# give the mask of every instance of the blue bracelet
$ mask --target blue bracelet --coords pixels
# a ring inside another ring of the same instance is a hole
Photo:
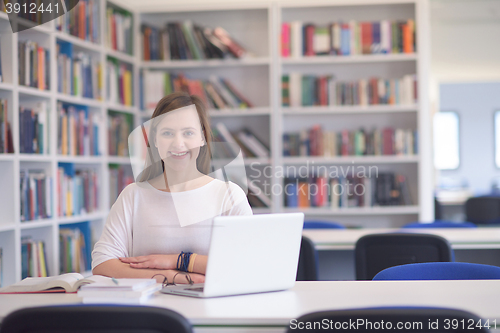
[[[187,272],[188,270],[190,258],[193,253],[191,252],[184,252],[182,251],[179,255],[177,261],[177,269],[184,272]]]

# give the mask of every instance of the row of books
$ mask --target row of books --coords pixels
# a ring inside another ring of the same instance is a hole
[[[19,75],[19,84],[36,88],[43,90],[49,90],[50,86],[50,74],[49,67],[50,61],[49,50],[44,48],[35,42],[27,40],[29,41],[21,41],[18,43]]]
[[[0,153],[14,153],[13,143],[12,138],[12,133],[9,121],[8,120],[8,99],[0,99]]]
[[[74,9],[67,8],[68,12],[55,18],[56,29],[82,39],[95,43],[100,43],[99,32],[100,27],[99,12],[99,8],[100,0],[78,0]],[[71,4],[67,1],[67,5]]]
[[[392,21],[386,20],[371,22],[359,22],[352,20],[345,22],[336,22],[326,25],[305,24],[300,21],[286,22],[282,23],[281,34],[281,57],[292,57],[326,55],[338,55],[342,56],[366,54],[412,53],[416,50],[415,22],[412,18],[405,21]]]
[[[45,171],[41,170],[30,170],[22,169],[20,172],[21,206],[20,204],[21,212],[21,221],[26,221],[52,217],[52,179],[45,174]]]
[[[128,11],[108,6],[106,11],[107,29],[106,36],[107,46],[111,49],[126,53],[132,55],[133,51],[132,36],[132,14]]]
[[[30,236],[26,236],[21,238],[21,267],[22,279],[29,277],[46,277],[50,275],[48,270],[46,250],[45,242],[38,240],[33,240]]]
[[[114,58],[108,57],[106,64],[107,68],[106,74],[107,90],[107,101],[111,103],[132,106],[133,102],[132,74],[132,70],[130,66]]]
[[[102,99],[101,93],[103,84],[102,79],[102,66],[98,59],[93,58],[89,53],[79,52],[73,55],[73,47],[71,43],[58,41],[57,46],[57,72],[58,92],[81,97],[97,99],[98,100]]]
[[[238,147],[240,148],[244,157],[269,157],[270,155],[269,147],[261,140],[248,128],[243,128],[235,132],[231,133],[223,123],[219,122],[212,129],[213,137],[215,142],[226,142],[230,144],[217,146],[218,149],[213,150],[214,158],[233,158],[237,156],[239,152]]]
[[[217,27],[214,29],[207,27],[201,27],[188,20],[183,22],[168,22],[164,28],[160,28],[143,24],[141,28],[142,35],[143,57],[144,60],[185,60],[192,59],[196,60],[207,59],[232,57],[241,58],[249,55],[246,49],[232,37],[229,34],[226,30],[221,27]]]
[[[252,107],[253,105],[233,84],[226,79],[211,75],[208,80],[197,80],[188,78],[182,74],[177,74],[161,71],[152,71],[146,70],[142,72],[141,84],[143,88],[141,92],[141,106],[145,109],[154,109],[157,103],[162,97],[174,92],[181,91],[185,91],[192,95],[196,95],[201,98],[205,105],[211,109],[240,108],[245,108]]]
[[[20,148],[20,153],[37,154],[47,154],[49,145],[48,142],[48,125],[49,105],[46,101],[30,102],[23,101],[19,108]]]
[[[58,154],[62,155],[81,156],[89,156],[100,155],[99,129],[102,125],[99,113],[89,111],[88,107],[84,105],[80,105],[58,102],[57,106],[58,110],[58,123],[57,127],[58,139]]]
[[[80,215],[95,212],[99,209],[98,200],[99,187],[96,170],[90,168],[75,170],[73,163],[59,163],[57,174],[57,189],[59,205],[58,206],[58,216],[69,216]]]
[[[332,106],[355,105],[365,106],[368,105],[390,105],[413,104],[417,103],[417,79],[416,75],[406,75],[399,79],[389,79],[375,78],[363,79],[356,81],[337,81],[334,76],[320,76],[306,75],[299,73],[289,73],[291,74],[282,76],[282,106],[287,107],[312,106]]]
[[[360,177],[354,176],[328,177],[324,174],[301,178],[302,177],[291,177],[285,178],[284,185],[285,201],[284,203],[286,207],[299,207],[303,208],[314,207],[328,207],[332,209],[355,207],[390,206],[399,205],[412,205],[412,200],[409,189],[407,178],[403,175],[392,173],[379,173],[374,177]]]
[[[83,222],[79,223],[61,227],[59,231],[60,267],[60,274],[74,272],[82,273],[91,269],[90,244],[90,227],[89,222]]]
[[[109,184],[110,194],[110,206],[112,206],[115,202],[122,190],[128,185],[134,182],[134,179],[132,175],[132,170],[122,165],[110,164],[109,167],[109,172],[110,180]]]
[[[380,129],[376,128],[370,131],[363,129],[352,131],[345,129],[341,131],[326,131],[322,129],[320,125],[315,125],[310,129],[305,129],[299,132],[293,133],[285,133],[283,136],[283,156],[339,156],[388,155],[414,155],[418,154],[418,135],[417,131],[409,129],[395,129],[391,127]]]
[[[133,120],[132,115],[116,112],[111,112],[111,110],[108,114],[108,154],[114,156],[129,156],[128,149],[128,137],[133,128]]]

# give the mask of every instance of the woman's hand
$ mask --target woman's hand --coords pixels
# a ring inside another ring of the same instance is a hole
[[[165,255],[161,254],[153,254],[155,255],[150,255],[131,257],[120,257],[119,259],[122,263],[129,264],[130,268],[145,269],[150,269],[177,270],[177,261],[179,255],[175,254],[169,254]],[[198,255],[190,260],[194,260],[193,273],[205,274],[208,257],[204,255]]]
[[[155,254],[156,255],[151,255],[132,257],[121,257],[119,258],[121,262],[129,264],[131,268],[145,268],[158,269],[175,270],[177,267],[177,261],[178,255],[173,254],[169,255]]]

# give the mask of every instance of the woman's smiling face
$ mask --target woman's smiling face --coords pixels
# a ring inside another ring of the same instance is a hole
[[[157,127],[155,139],[155,144],[158,149],[159,154],[164,163],[167,168],[177,171],[185,170],[190,165],[196,166],[196,160],[199,154],[200,147],[204,145],[204,139],[198,114],[194,106],[189,108],[184,108],[181,110],[174,110],[163,115],[161,120]]]

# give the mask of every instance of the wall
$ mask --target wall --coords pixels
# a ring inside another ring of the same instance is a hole
[[[439,82],[491,81],[495,80],[500,82],[500,42],[500,1],[496,0],[430,0],[431,29],[431,74]]]
[[[500,82],[496,83],[452,83],[440,85],[440,111],[458,111],[460,122],[460,165],[457,170],[441,171],[440,177],[456,177],[460,179],[467,179],[471,190],[476,194],[483,194],[490,191],[492,179],[496,176],[500,177],[500,170],[494,164],[494,112],[500,109]]]

